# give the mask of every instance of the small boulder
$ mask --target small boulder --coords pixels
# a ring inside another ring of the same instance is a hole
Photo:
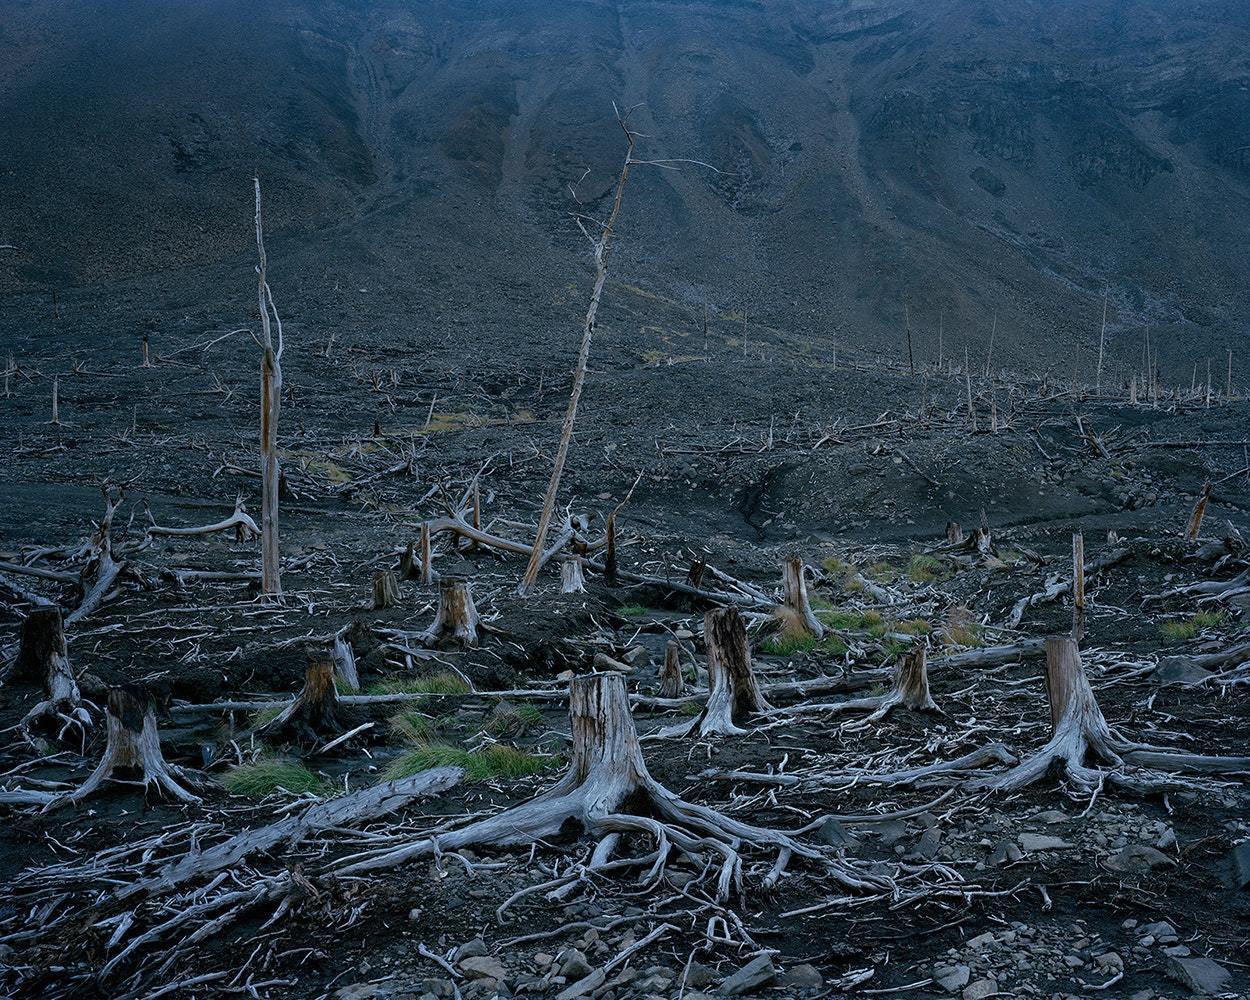
[[[1221,993],[1231,975],[1228,970],[1210,958],[1198,956],[1189,958],[1183,957],[1170,958],[1167,970],[1168,975],[1188,988],[1195,993],[1205,995]]]
[[[735,996],[752,992],[775,981],[777,973],[770,956],[760,955],[723,981],[718,992],[725,996]]]
[[[1019,834],[1018,840],[1021,849],[1026,853],[1045,851],[1063,850],[1072,847],[1070,843],[1059,837],[1047,835],[1028,833]]]

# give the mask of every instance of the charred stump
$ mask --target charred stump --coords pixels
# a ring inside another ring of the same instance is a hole
[[[39,680],[47,697],[35,705],[20,722],[21,731],[29,738],[36,728],[45,725],[55,729],[55,737],[61,740],[70,729],[77,728],[82,735],[92,722],[69,663],[61,608],[54,606],[33,609],[22,622],[19,649],[12,674],[16,679]]]
[[[292,739],[303,744],[315,744],[327,737],[338,735],[342,730],[338,693],[334,675],[335,667],[332,657],[318,651],[309,655],[304,686],[294,700],[280,714],[257,731],[257,735],[270,740]]]
[[[392,607],[399,603],[401,596],[398,580],[393,571],[384,569],[376,572],[372,580],[372,601],[374,609],[383,609]]]

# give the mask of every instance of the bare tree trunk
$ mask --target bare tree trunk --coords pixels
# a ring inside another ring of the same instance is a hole
[[[1073,639],[1079,643],[1083,635],[1083,626],[1086,603],[1085,598],[1085,568],[1083,538],[1083,533],[1077,532],[1072,535],[1073,569],[1072,587],[1073,609]]]
[[[470,582],[462,577],[444,576],[439,581],[439,599],[435,622],[422,636],[422,641],[433,645],[452,644],[466,647],[477,646],[479,639],[480,618],[473,601]]]
[[[604,570],[603,574],[605,582],[611,586],[615,586],[619,583],[618,568],[618,560],[616,542],[616,532],[615,511],[608,516],[606,527],[606,540],[604,558]]]
[[[659,697],[672,699],[681,697],[684,689],[684,682],[681,669],[679,645],[675,640],[671,640],[666,644],[665,653],[665,658],[659,674]]]
[[[350,644],[341,633],[334,638],[332,657],[334,663],[336,680],[342,683],[344,687],[353,692],[360,690],[360,685],[354,650]]]
[[[420,551],[420,583],[424,585],[431,585],[437,579],[437,575],[433,568],[432,541],[432,535],[431,528],[428,522],[422,522],[419,539]]]
[[[571,440],[578,405],[585,377],[598,308],[606,282],[609,246],[622,201],[624,188],[632,166],[635,135],[627,126],[627,116],[618,118],[627,140],[627,150],[616,186],[612,207],[597,237],[591,237],[583,225],[583,231],[591,241],[596,269],[596,277],[584,322],[581,346],[575,367],[572,387],[551,477],[545,495],[530,559],[517,591],[521,597],[531,593],[535,587],[547,534],[556,503],[561,479]]]
[[[809,635],[820,639],[824,634],[824,628],[811,607],[807,591],[804,569],[801,558],[797,556],[790,556],[782,561],[783,604],[778,610],[778,616],[783,624],[783,631],[791,635]]]
[[[282,392],[282,376],[281,359],[284,345],[281,320],[277,313],[267,281],[267,262],[263,238],[260,183],[258,178],[254,179],[255,196],[255,225],[259,262],[257,269],[258,281],[258,302],[262,331],[261,429],[260,434],[262,494],[262,593],[280,598],[282,593],[279,536],[279,500],[281,471],[277,448],[277,434]],[[273,339],[272,326],[276,326],[277,342]]]

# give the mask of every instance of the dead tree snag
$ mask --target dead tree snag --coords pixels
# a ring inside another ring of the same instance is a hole
[[[262,487],[262,593],[280,598],[282,593],[279,538],[279,502],[281,471],[277,448],[277,431],[283,387],[281,360],[284,346],[282,325],[267,280],[267,261],[263,238],[260,183],[258,177],[254,180],[255,196],[255,225],[258,254],[258,303],[262,332],[260,343],[262,350],[261,420],[260,442]],[[275,326],[278,340],[272,339]]]
[[[792,636],[805,635],[822,638],[825,630],[813,610],[809,600],[802,560],[797,556],[789,556],[782,563],[783,603],[777,613],[785,633]]]
[[[33,609],[22,622],[19,648],[12,675],[16,679],[39,679],[47,697],[35,705],[20,722],[21,731],[29,737],[36,727],[45,723],[55,727],[55,737],[61,740],[70,729],[76,728],[83,735],[92,722],[84,703],[68,659],[61,608],[54,606]]]
[[[431,645],[451,644],[468,647],[478,645],[480,618],[473,601],[470,582],[462,577],[446,576],[439,579],[439,601],[434,623],[422,636],[423,641]]]
[[[634,161],[633,156],[636,134],[628,128],[628,110],[623,116],[618,113],[618,121],[626,137],[627,148],[621,171],[616,184],[612,206],[606,220],[598,225],[597,235],[592,236],[579,216],[578,225],[591,244],[596,270],[596,276],[583,327],[582,341],[574,371],[572,387],[551,476],[539,518],[535,540],[526,570],[518,587],[518,594],[523,596],[533,591],[541,565],[541,558],[571,440],[578,405],[587,369],[598,308],[606,282],[610,243],[621,207],[625,185]]]
[[[1212,483],[1208,480],[1204,485],[1197,501],[1196,502],[1187,525],[1185,537],[1188,542],[1196,542],[1199,536],[1206,509],[1209,502],[1212,490]]]
[[[77,790],[53,801],[47,809],[63,803],[78,803],[97,791],[109,780],[129,783],[137,776],[145,791],[186,803],[197,803],[201,800],[193,793],[196,783],[184,769],[165,761],[161,748],[154,711],[151,704],[141,692],[130,688],[118,687],[110,690],[107,703],[107,743],[101,763],[92,774]]]

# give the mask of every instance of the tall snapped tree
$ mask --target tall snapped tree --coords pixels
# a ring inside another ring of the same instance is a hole
[[[282,326],[267,280],[267,260],[263,237],[260,179],[255,178],[255,225],[259,262],[257,267],[258,283],[258,303],[262,334],[259,342],[262,351],[261,418],[260,440],[262,491],[262,593],[279,598],[282,593],[279,536],[279,496],[281,471],[277,448],[277,432],[282,390],[281,359],[284,347]]]
[[[627,148],[621,171],[616,182],[612,205],[606,220],[589,220],[599,231],[593,236],[582,216],[577,216],[577,224],[592,246],[596,275],[588,308],[584,320],[581,345],[574,371],[572,387],[553,468],[540,514],[535,541],[527,567],[517,590],[519,595],[526,595],[533,591],[543,561],[543,549],[555,505],[572,435],[578,405],[586,373],[598,308],[606,282],[609,247],[621,206],[624,188],[634,163],[633,154],[637,135],[628,126],[629,111],[622,115],[618,112],[617,117],[626,138]]]

